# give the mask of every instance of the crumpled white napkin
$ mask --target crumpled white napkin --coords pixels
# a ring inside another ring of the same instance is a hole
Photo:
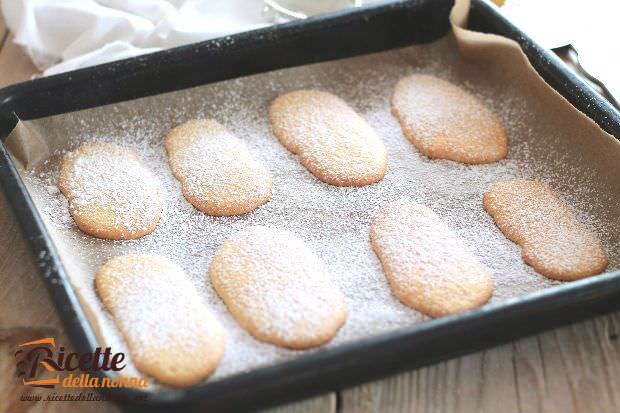
[[[138,55],[176,46],[263,27],[272,23],[272,18],[263,12],[264,0],[1,0],[2,11],[7,25],[15,37],[14,41],[23,47],[38,68],[48,75]]]

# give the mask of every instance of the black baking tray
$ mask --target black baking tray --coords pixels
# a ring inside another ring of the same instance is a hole
[[[26,120],[98,106],[276,69],[358,55],[436,40],[450,31],[448,17],[452,0],[415,0],[384,3],[240,34],[23,83],[0,90],[0,135],[4,140],[19,118]],[[108,395],[122,398],[124,407],[130,410],[161,410],[240,411],[264,407],[335,390],[477,350],[577,320],[620,309],[620,271],[614,271],[460,314],[429,321],[390,333],[302,356],[291,361],[183,389],[162,389],[151,393],[141,402],[130,401],[139,391],[115,390]],[[49,293],[78,351],[89,351],[98,345],[96,339],[39,215],[2,142],[0,146],[0,181],[27,238]],[[616,138],[620,138],[620,114],[567,69],[557,58],[539,46],[498,13],[495,7],[480,0],[473,0],[469,22],[470,29],[506,36],[518,41],[534,67],[552,87]]]

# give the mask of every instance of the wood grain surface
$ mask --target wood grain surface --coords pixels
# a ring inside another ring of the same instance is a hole
[[[512,342],[505,345],[342,391],[272,409],[271,412],[469,412],[620,412],[620,312]],[[44,334],[52,334],[66,346],[69,341],[44,289],[23,236],[3,193],[0,197],[0,363],[0,412],[117,412],[117,407],[110,403],[94,403],[74,402],[32,403],[20,401],[20,397],[28,390],[16,380],[13,357],[14,346],[21,341],[38,337]],[[37,71],[20,48],[14,44],[0,18],[0,87],[30,79]]]

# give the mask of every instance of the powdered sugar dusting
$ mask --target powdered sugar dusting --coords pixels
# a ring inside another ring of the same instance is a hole
[[[251,211],[269,200],[272,189],[272,181],[269,172],[250,152],[244,143],[216,121],[200,119],[190,121],[178,126],[167,134],[166,143],[170,165],[175,176],[182,182],[184,194],[189,201],[200,210],[210,215],[222,216],[237,215]]]
[[[484,207],[493,217],[498,226],[508,238],[523,246],[522,254],[525,260],[539,272],[551,278],[562,280],[572,280],[602,272],[607,264],[604,249],[594,234],[576,218],[570,207],[557,197],[554,191],[546,185],[536,181],[512,180],[495,184],[484,196]]]
[[[330,279],[323,263],[305,243],[291,232],[262,226],[253,226],[240,231],[229,238],[219,247],[211,262],[210,275],[214,287],[239,321],[258,338],[287,347],[306,348],[328,341],[343,323],[347,310],[341,293]]]
[[[588,156],[597,146],[578,146],[584,139],[564,124],[560,116],[537,103],[535,96],[509,79],[489,71],[492,67],[462,62],[450,38],[438,42],[354,58],[277,71],[115,105],[29,122],[29,126],[43,132],[54,155],[26,176],[26,182],[52,234],[75,285],[98,317],[102,337],[120,351],[124,344],[97,300],[91,281],[95,270],[109,259],[125,253],[145,252],[163,255],[178,263],[190,277],[227,332],[227,345],[223,360],[211,380],[289,359],[317,350],[293,351],[256,341],[236,323],[209,283],[207,274],[211,258],[224,239],[252,224],[288,229],[306,242],[324,262],[330,276],[345,295],[349,310],[348,320],[327,348],[418,323],[426,317],[399,302],[391,293],[380,264],[369,243],[370,220],[384,204],[405,196],[430,208],[465,241],[471,250],[489,269],[495,286],[492,303],[560,284],[537,274],[521,260],[520,247],[505,238],[482,207],[482,195],[492,184],[514,178],[540,179],[555,188],[603,240],[610,259],[609,270],[620,267],[619,213],[617,206],[618,186]],[[74,228],[64,198],[45,189],[56,184],[60,155],[82,143],[94,141],[116,142],[133,148],[162,183],[167,207],[155,232],[138,240],[119,242],[97,240]],[[267,117],[269,103],[280,94],[299,89],[319,89],[338,95],[370,123],[388,150],[388,168],[385,178],[376,184],[355,188],[334,187],[320,182],[272,135]],[[493,164],[466,165],[444,160],[430,160],[420,155],[404,135],[390,112],[390,100],[395,83],[403,76],[413,73],[428,73],[450,81],[468,90],[490,107],[504,122],[510,145],[508,158]],[[183,198],[179,182],[171,175],[163,143],[164,135],[176,125],[193,118],[215,118],[246,143],[265,164],[273,176],[274,193],[270,201],[250,214],[236,217],[209,217],[196,210]]]
[[[394,292],[404,303],[426,314],[433,316],[440,316],[464,311],[483,304],[491,297],[492,283],[487,270],[470,252],[468,248],[439,217],[428,208],[404,198],[387,204],[372,221],[371,230],[371,239],[374,250],[380,258]]]
[[[60,185],[68,199],[71,213],[85,230],[93,235],[117,239],[134,238],[152,231],[159,220],[163,207],[160,184],[131,151],[118,146],[107,144],[87,144],[65,157],[61,168]],[[56,187],[48,184],[46,188],[50,195],[55,195]]]
[[[282,95],[273,101],[269,109],[269,116],[274,133],[291,152],[299,155],[301,163],[325,183],[343,186],[362,186],[382,180],[386,170],[386,149],[372,128],[340,98],[326,92],[314,90],[299,90]]]
[[[130,345],[132,356],[146,373],[151,373],[163,382],[175,385],[189,385],[207,376],[217,365],[224,352],[225,334],[218,322],[204,304],[197,292],[180,267],[165,258],[144,254],[120,256],[109,261],[96,272],[96,287],[107,309],[112,313],[119,328]]]
[[[401,124],[405,134],[422,153],[432,158],[448,159],[474,164],[494,162],[504,158],[507,153],[507,141],[503,126],[495,114],[490,111],[477,99],[463,90],[444,80],[428,75],[411,75],[400,80],[396,86],[392,101],[393,112]]]
[[[124,256],[117,262],[109,261],[105,271],[101,272],[98,282],[99,287],[106,287],[106,295],[120,325],[133,344],[133,355],[143,358],[149,356],[154,357],[153,348],[161,350],[169,346],[183,346],[189,350],[197,350],[202,345],[208,344],[196,339],[202,336],[201,330],[211,330],[217,333],[219,341],[221,332],[217,325],[213,326],[213,318],[202,304],[198,295],[194,293],[194,287],[187,279],[179,267],[157,257],[132,255]],[[186,322],[179,323],[180,319]]]

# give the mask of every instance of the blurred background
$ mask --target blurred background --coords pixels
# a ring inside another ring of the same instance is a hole
[[[349,7],[359,7],[373,2],[361,0],[0,0],[5,24],[8,29],[2,43],[12,42],[24,52],[34,67],[31,71],[36,74],[49,75],[146,53],[193,42],[214,38]],[[542,45],[551,49],[570,44],[577,50],[583,67],[594,77],[604,83],[613,95],[620,96],[620,47],[616,43],[620,13],[620,0],[493,0],[504,14]],[[1,70],[14,70],[3,64]]]

